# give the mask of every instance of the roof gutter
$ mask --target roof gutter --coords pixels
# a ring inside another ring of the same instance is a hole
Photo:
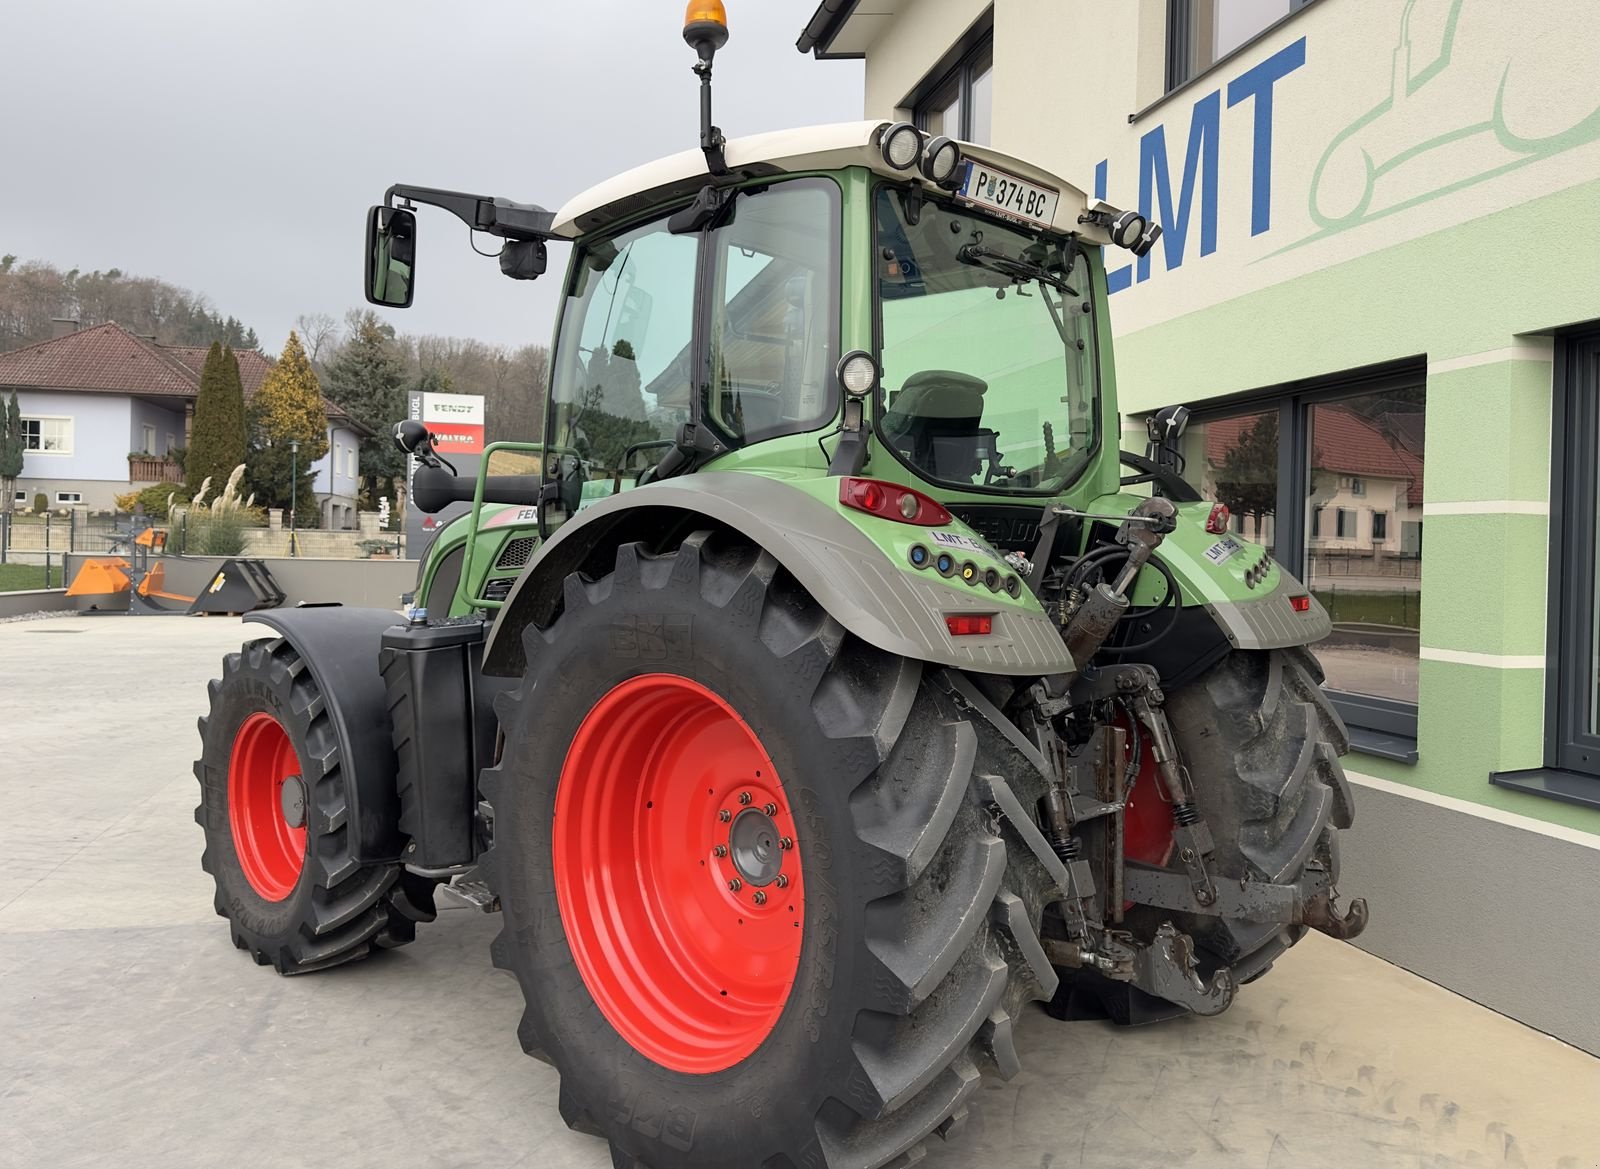
[[[797,50],[802,53],[811,52],[817,60],[863,59],[864,53],[833,53],[830,46],[857,7],[859,0],[822,0],[796,43]]]

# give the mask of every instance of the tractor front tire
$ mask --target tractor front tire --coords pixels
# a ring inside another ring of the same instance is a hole
[[[621,1169],[869,1169],[914,1158],[926,1136],[954,1134],[986,1070],[1007,1078],[1018,1070],[1012,1023],[1028,1002],[1049,997],[1056,980],[1036,935],[1050,878],[980,795],[974,774],[1005,775],[1004,746],[950,700],[936,671],[854,640],[765,552],[734,535],[700,532],[659,555],[629,543],[601,577],[568,576],[558,617],[525,633],[528,669],[520,690],[501,699],[504,755],[482,782],[496,828],[485,870],[505,910],[492,958],[518,978],[527,1004],[518,1033],[525,1050],[560,1072],[559,1109],[570,1127],[606,1138]],[[1041,794],[1012,779],[1025,807]]]
[[[215,879],[214,910],[229,921],[234,945],[286,976],[330,967],[414,940],[416,923],[434,920],[433,881],[406,873],[398,864],[361,865],[352,856],[341,748],[328,714],[328,703],[299,653],[283,638],[250,642],[224,659],[222,677],[209,683],[210,711],[198,721],[203,750],[194,770],[202,791],[195,817],[206,835],[201,867]]]

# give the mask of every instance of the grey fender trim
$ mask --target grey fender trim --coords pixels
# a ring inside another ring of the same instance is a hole
[[[340,745],[340,764],[346,778],[346,795],[354,858],[364,864],[398,860],[403,843],[399,825],[397,768],[387,696],[379,665],[382,633],[403,622],[395,611],[362,607],[318,606],[250,612],[243,621],[266,625],[288,640],[303,659],[321,692]]]
[[[1331,619],[1325,609],[1299,580],[1279,566],[1280,583],[1270,594],[1242,602],[1210,602],[1205,607],[1234,649],[1263,650],[1311,644],[1328,636],[1332,629]],[[1290,596],[1310,595],[1311,610],[1301,613],[1292,608]]]
[[[705,472],[630,490],[583,509],[546,542],[515,585],[485,647],[485,673],[518,676],[524,667],[521,634],[527,624],[547,620],[561,594],[563,577],[577,569],[617,522],[647,509],[659,512],[663,524],[672,522],[672,513],[698,513],[741,533],[771,554],[847,631],[879,649],[902,656],[972,672],[1028,676],[1069,672],[1074,666],[1057,629],[1044,614],[996,604],[985,591],[959,592],[934,575],[922,580],[887,561],[882,551],[853,523],[781,480],[743,472]],[[995,634],[952,639],[945,626],[945,614],[963,610],[998,613]]]

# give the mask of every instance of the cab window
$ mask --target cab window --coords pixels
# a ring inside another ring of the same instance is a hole
[[[837,410],[833,380],[839,333],[838,289],[839,189],[832,181],[801,178],[737,198],[730,219],[711,234],[711,378],[703,396],[705,416],[732,446],[814,428],[832,420]]]
[[[642,469],[658,462],[682,422],[689,420],[693,381],[692,348],[697,237],[671,235],[662,221],[586,247],[575,265],[562,312],[552,385],[552,442],[544,453],[544,476],[560,485],[559,513],[569,514],[635,480]]]

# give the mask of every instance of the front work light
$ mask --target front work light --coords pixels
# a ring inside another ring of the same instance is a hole
[[[1135,211],[1124,211],[1113,220],[1109,227],[1109,233],[1113,243],[1120,247],[1130,249],[1142,238],[1146,231],[1147,223],[1145,217]]]
[[[922,135],[909,121],[891,125],[882,135],[881,146],[883,156],[888,165],[898,170],[908,170],[915,165],[922,151]]]
[[[960,149],[953,139],[943,136],[932,138],[922,152],[919,170],[927,180],[941,186],[954,185],[954,179],[961,161]]]
[[[873,388],[877,381],[877,370],[875,362],[870,354],[862,350],[857,350],[847,354],[840,360],[837,370],[838,379],[845,392],[852,397],[859,398],[866,396]]]

